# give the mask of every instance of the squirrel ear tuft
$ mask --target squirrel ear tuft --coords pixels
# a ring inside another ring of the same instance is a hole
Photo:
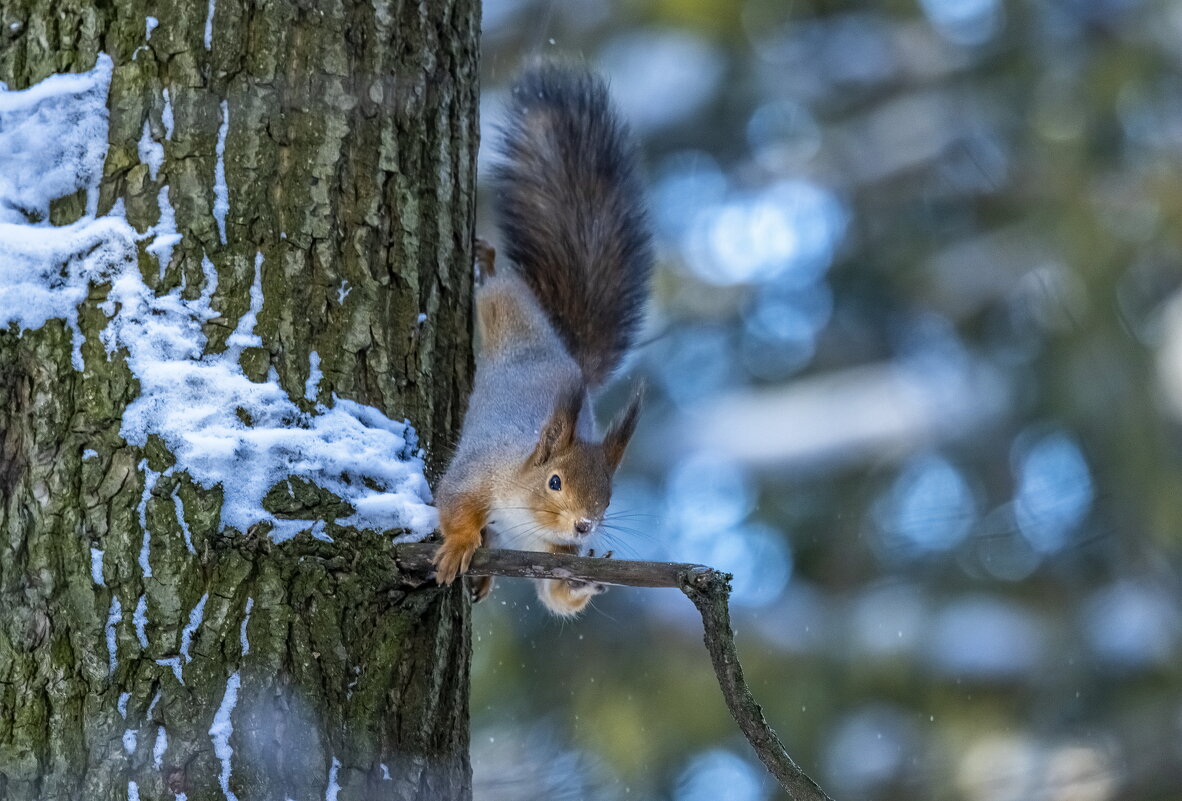
[[[585,392],[583,385],[573,385],[562,390],[557,397],[551,416],[541,431],[531,461],[538,466],[544,464],[556,455],[567,449],[574,444],[578,419],[582,408]]]
[[[603,444],[606,460],[613,474],[622,460],[624,453],[635,430],[644,395],[644,388],[642,384],[634,393],[623,413],[611,424],[604,438]]]

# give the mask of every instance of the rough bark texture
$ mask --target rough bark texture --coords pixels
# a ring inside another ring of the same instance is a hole
[[[141,799],[225,799],[209,729],[235,670],[242,682],[233,718],[231,792],[241,799],[323,798],[336,760],[337,800],[469,798],[468,719],[469,619],[461,584],[447,591],[396,586],[391,536],[329,528],[334,544],[303,535],[277,546],[262,531],[218,531],[219,491],[203,491],[180,473],[159,479],[144,509],[152,533],[151,578],[136,564],[142,538],[138,509],[145,484],[140,460],[161,471],[173,461],[159,441],[137,450],[119,437],[120,415],[138,387],[120,355],[107,360],[98,339],[107,287],[98,286],[81,312],[86,371],[72,369],[70,334],[59,320],[26,334],[0,333],[0,799],[121,799],[134,781]],[[141,252],[142,277],[160,292],[185,284],[189,298],[201,291],[203,253],[220,273],[208,349],[219,352],[248,304],[256,251],[263,254],[264,303],[257,327],[265,346],[246,350],[241,365],[257,381],[274,368],[291,398],[302,399],[312,350],[321,355],[320,401],[339,394],[413,422],[436,470],[459,423],[471,375],[469,293],[476,139],[478,0],[312,3],[217,0],[210,49],[204,43],[207,3],[0,0],[0,80],[19,90],[55,73],[91,69],[100,50],[114,58],[108,155],[99,213],[123,199],[129,221],[140,231],[157,222],[157,190],[168,183],[182,239],[161,281],[154,261]],[[164,89],[169,91],[176,122],[157,181],[139,161],[136,144],[145,121],[163,142]],[[230,200],[223,245],[212,213],[216,145],[224,101],[229,117],[224,160]],[[177,657],[190,613],[205,594],[204,618],[194,633],[182,685],[162,660]],[[304,487],[292,517],[316,519],[321,498]],[[67,223],[83,213],[82,197],[57,202],[52,222]],[[113,601],[118,668],[110,675],[105,630]],[[171,496],[177,489],[197,554],[184,545]],[[131,618],[142,596],[148,611],[144,649]],[[104,587],[91,578],[91,547],[103,549]],[[162,730],[168,741],[158,769],[152,753]],[[160,23],[145,44],[145,17],[151,13]]]

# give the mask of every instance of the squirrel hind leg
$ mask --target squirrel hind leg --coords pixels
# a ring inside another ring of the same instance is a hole
[[[537,581],[537,594],[539,599],[548,610],[561,617],[574,617],[583,611],[593,597],[606,591],[606,586],[598,583],[570,580],[548,580]]]

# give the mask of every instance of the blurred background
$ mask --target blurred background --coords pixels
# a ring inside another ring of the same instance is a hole
[[[791,753],[836,799],[953,799],[965,801],[1177,800],[1182,786],[1182,458],[1182,3],[1160,0],[905,0],[879,3],[772,0],[485,0],[482,175],[510,78],[525,58],[542,53],[581,57],[610,76],[616,100],[643,143],[659,254],[655,296],[643,346],[599,408],[606,420],[640,376],[650,383],[649,402],[613,499],[610,544],[619,556],[705,563],[735,573],[733,605],[741,657],[754,693]],[[473,743],[478,799],[753,801],[783,798],[728,716],[703,647],[698,613],[678,591],[613,589],[575,623],[548,618],[525,583],[506,581],[474,612]],[[486,195],[478,230],[496,240]]]

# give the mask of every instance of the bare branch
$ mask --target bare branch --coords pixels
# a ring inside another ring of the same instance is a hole
[[[467,574],[478,576],[488,575],[532,579],[572,579],[625,586],[680,588],[690,577],[703,573],[718,574],[713,569],[701,565],[660,562],[632,561],[524,551],[479,548],[475,552]],[[396,561],[404,571],[425,576],[433,571],[431,561],[437,547],[435,543],[402,544],[396,547]]]
[[[610,584],[645,587],[676,587],[689,597],[702,616],[705,642],[728,709],[760,759],[794,801],[832,801],[811,778],[807,776],[788,754],[747,687],[739,661],[729,614],[730,575],[705,566],[692,564],[617,560],[557,554],[480,548],[473,557],[468,574],[538,579],[571,579]],[[407,573],[427,578],[432,572],[431,560],[437,547],[434,543],[396,545],[395,557],[400,569]]]

